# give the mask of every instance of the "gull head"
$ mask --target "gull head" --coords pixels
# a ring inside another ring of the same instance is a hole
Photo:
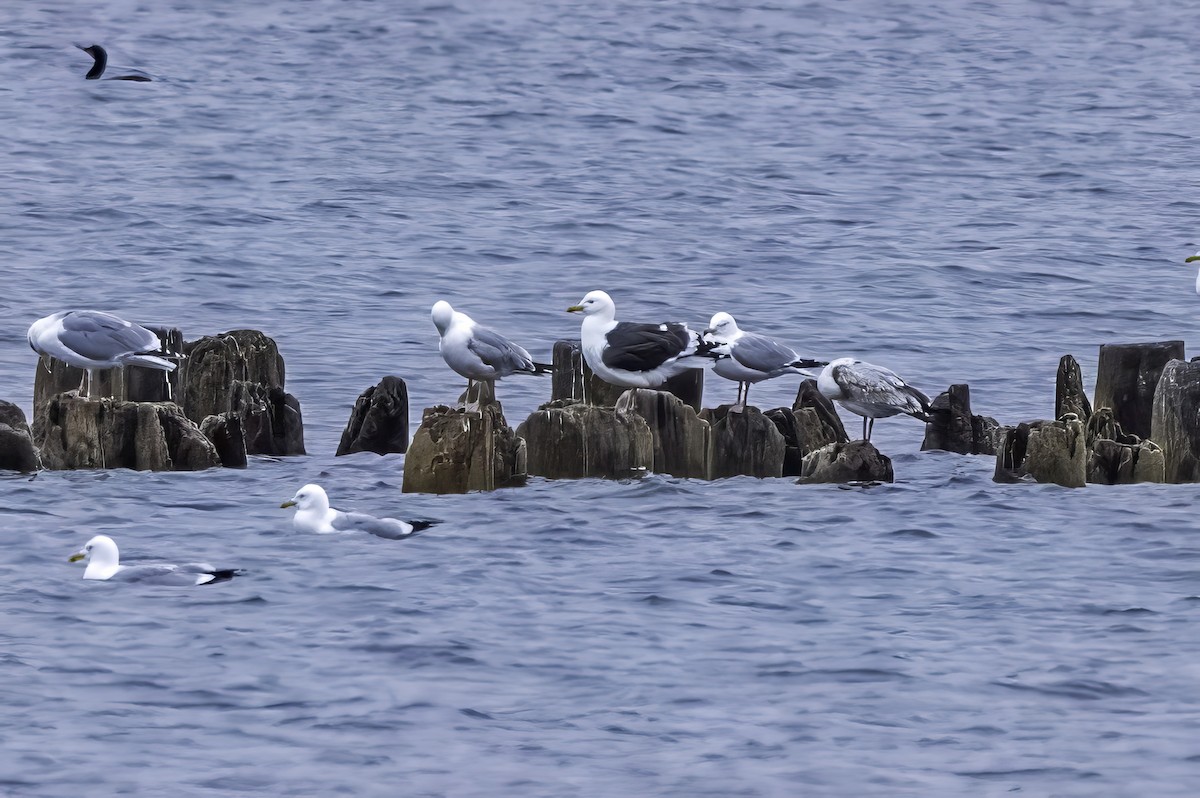
[[[300,488],[291,499],[282,503],[280,508],[296,507],[300,511],[312,510],[323,511],[329,508],[327,493],[318,485],[309,483]]]
[[[454,311],[451,305],[447,302],[443,300],[439,300],[432,307],[431,315],[433,323],[441,335],[445,334],[451,323],[454,315]]]
[[[113,539],[105,535],[97,535],[92,538],[78,551],[69,557],[69,562],[77,562],[81,560],[87,560],[87,567],[84,578],[106,579],[119,569],[119,554],[117,546]]]
[[[738,335],[740,331],[734,319],[729,313],[720,312],[712,316],[709,325],[703,332],[705,339],[716,342],[727,342]]]
[[[582,313],[586,316],[591,316],[608,312],[611,317],[615,317],[615,304],[609,295],[603,291],[596,290],[586,294],[579,304],[569,307],[566,312]]]

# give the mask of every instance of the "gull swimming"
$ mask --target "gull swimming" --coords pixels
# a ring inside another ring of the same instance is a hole
[[[413,520],[405,521],[389,517],[380,518],[361,513],[345,512],[331,508],[326,491],[317,484],[306,484],[291,499],[282,503],[281,508],[298,507],[292,522],[294,529],[301,532],[323,534],[362,531],[383,538],[396,540],[409,537],[440,522],[435,520]]]
[[[439,335],[439,350],[446,364],[454,371],[468,380],[466,399],[470,399],[471,388],[476,381],[488,383],[494,399],[494,381],[517,373],[540,375],[551,372],[551,366],[534,362],[528,351],[496,332],[477,323],[467,315],[454,310],[448,302],[441,300],[432,305],[431,317]]]
[[[193,563],[180,565],[168,564],[153,564],[125,566],[120,565],[118,548],[114,540],[106,535],[96,535],[87,542],[82,549],[69,557],[69,563],[86,559],[88,563],[82,578],[89,580],[136,582],[174,586],[193,586],[229,580],[243,572],[237,569],[216,569],[207,563]]]
[[[606,292],[597,290],[587,293],[578,305],[570,306],[567,311],[585,314],[581,324],[581,347],[583,356],[591,370],[605,382],[626,388],[656,388],[669,379],[692,368],[703,368],[713,362],[706,355],[710,348],[700,340],[699,335],[684,324],[676,322],[652,323],[617,322],[615,318],[615,303]]]
[[[712,352],[721,355],[729,355],[715,360],[713,368],[718,375],[738,383],[738,396],[733,409],[738,412],[746,407],[750,384],[788,374],[795,374],[815,379],[816,375],[803,369],[811,367],[825,366],[827,362],[799,357],[795,351],[763,335],[741,330],[732,316],[725,312],[719,312],[712,317],[708,328],[703,331],[703,338],[714,345]]]
[[[76,46],[93,57],[94,61],[93,66],[84,77],[89,80],[100,79],[106,69],[108,58],[106,50],[97,43],[86,47],[77,44]],[[122,80],[140,82],[151,82],[152,78],[141,74],[129,74],[104,78],[106,80]]]
[[[927,423],[931,420],[928,396],[909,385],[898,375],[889,369],[849,357],[832,360],[822,371],[817,380],[818,389],[827,398],[837,401],[848,410],[863,417],[863,440],[869,441],[875,419],[904,413]]]
[[[44,358],[54,358],[86,371],[79,390],[83,393],[85,381],[87,386],[85,397],[90,398],[96,370],[134,365],[158,369],[168,373],[177,367],[171,361],[149,353],[162,351],[162,344],[157,335],[143,327],[108,313],[90,310],[73,310],[56,313],[35,321],[28,330],[27,339],[32,349]]]

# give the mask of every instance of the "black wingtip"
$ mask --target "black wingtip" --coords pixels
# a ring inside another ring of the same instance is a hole
[[[241,569],[224,569],[207,572],[214,578],[205,584],[212,584],[218,582],[228,581],[237,576],[242,575],[246,572]]]
[[[429,519],[422,519],[420,520],[411,520],[407,522],[412,526],[414,532],[422,531],[443,522],[441,520]]]
[[[552,374],[554,371],[554,365],[534,362],[534,370],[532,373],[535,375]]]
[[[823,367],[829,364],[827,361],[823,361],[801,358],[789,364],[790,366],[798,368],[806,368]]]

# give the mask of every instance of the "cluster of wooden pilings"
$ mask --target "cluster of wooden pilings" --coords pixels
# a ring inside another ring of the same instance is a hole
[[[790,477],[799,482],[891,482],[894,476],[891,460],[866,441],[850,441],[833,405],[806,379],[790,408],[702,408],[703,370],[686,371],[657,390],[625,390],[597,379],[582,360],[577,341],[559,341],[554,348],[551,399],[513,429],[493,395],[479,395],[478,410],[444,406],[429,407],[409,444],[409,398],[404,380],[388,376],[358,397],[336,454],[405,452],[403,489],[407,492],[460,493],[522,484],[529,477],[622,479],[649,473],[708,480],[734,476]],[[304,454],[303,430],[299,402],[284,390],[285,366],[274,341],[256,330],[239,330],[186,343],[177,329],[157,329],[165,353],[180,356],[180,367],[171,373],[136,367],[100,372],[93,391],[112,398],[82,399],[74,391],[83,373],[56,361],[49,370],[38,365],[32,428],[16,405],[0,401],[0,469],[132,468],[142,470],[194,470],[216,466],[245,467],[248,454]],[[1094,399],[1087,398],[1080,367],[1071,355],[1063,356],[1058,372],[1054,416],[1007,426],[972,412],[968,385],[956,384],[935,398],[921,448],[996,457],[994,480],[1044,482],[1064,485],[1200,481],[1200,362],[1185,362],[1183,341],[1101,346]]]
[[[172,373],[138,366],[99,371],[90,392],[99,398],[82,398],[76,393],[84,372],[54,359],[48,368],[39,363],[34,390],[34,415],[31,427],[18,406],[0,401],[0,468],[24,471],[99,468],[129,468],[139,470],[199,470],[217,466],[246,467],[249,454],[289,455],[304,454],[303,424],[298,400],[284,391],[285,369],[275,341],[256,330],[236,330],[186,343],[179,329],[150,327],[159,336],[164,356],[177,358],[179,366]]]

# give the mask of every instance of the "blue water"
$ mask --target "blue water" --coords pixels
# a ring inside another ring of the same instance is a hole
[[[1194,337],[1198,301],[1182,259],[1196,250],[1200,57],[1193,8],[1164,2],[715,4],[674,2],[207,2],[78,4],[45,0],[0,10],[0,395],[30,410],[35,360],[23,337],[34,317],[84,306],[181,326],[189,338],[247,326],[276,338],[305,417],[308,456],[198,474],[91,472],[0,476],[0,701],[0,792],[6,795],[703,796],[1192,796],[1199,758],[1200,549],[1189,486],[1060,487],[992,484],[992,459],[918,452],[922,426],[905,418],[880,421],[874,441],[894,459],[898,483],[864,490],[749,479],[544,482],[465,498],[400,495],[403,456],[332,456],[356,396],[388,373],[408,381],[416,426],[422,407],[455,399],[463,386],[439,359],[428,307],[441,297],[545,357],[554,340],[578,335],[578,318],[562,312],[592,288],[609,290],[623,319],[704,322],[720,309],[816,358],[855,355],[893,368],[930,394],[967,381],[977,410],[1009,423],[1051,415],[1057,358],[1074,353],[1091,380],[1099,343]],[[114,536],[129,560],[208,560],[248,571],[233,582],[194,590],[85,583],[66,557],[97,531]],[[295,534],[278,503],[315,480],[345,509],[446,521],[409,542]],[[104,43],[113,69],[140,67],[154,83],[83,81],[90,59],[71,44]],[[499,390],[514,425],[549,397],[548,380],[511,378]],[[789,404],[797,384],[783,378],[751,391],[761,407]],[[735,386],[711,378],[706,402],[730,402]]]

